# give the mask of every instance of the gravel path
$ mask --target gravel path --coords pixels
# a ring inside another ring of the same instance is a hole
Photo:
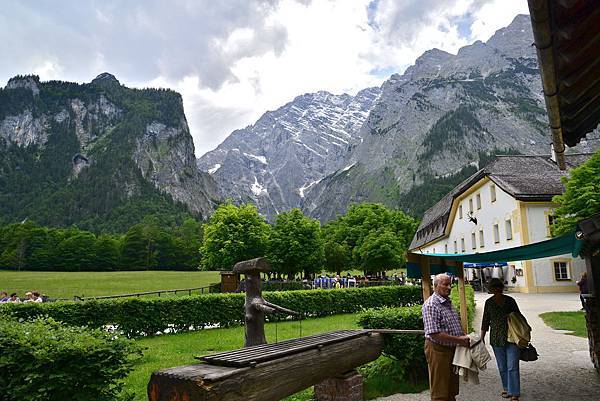
[[[587,339],[564,334],[558,330],[554,330],[545,325],[539,316],[540,313],[550,311],[571,311],[580,309],[581,305],[577,294],[509,294],[515,298],[521,310],[532,327],[532,342],[536,347],[540,356],[536,362],[521,362],[521,401],[541,401],[585,401],[600,400],[600,377],[596,373],[590,360]],[[501,384],[494,358],[488,365],[488,369],[479,374],[481,383],[477,385],[461,382],[461,390],[457,400],[463,401],[500,400]],[[398,394],[387,397],[378,398],[377,401],[430,401],[429,390],[418,394]],[[490,295],[477,293],[476,298],[477,306],[475,327],[479,328],[484,301]],[[491,347],[487,347],[493,357]]]

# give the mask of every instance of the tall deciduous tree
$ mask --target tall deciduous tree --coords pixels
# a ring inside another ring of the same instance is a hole
[[[94,251],[96,239],[95,235],[89,232],[81,231],[74,235],[68,237],[63,240],[58,247],[61,258],[61,266],[68,271],[86,271],[92,269],[95,261],[95,256]]]
[[[97,238],[95,246],[95,252],[96,260],[95,258],[94,269],[101,271],[109,271],[116,270],[118,267],[120,253],[119,250],[120,244],[118,240],[106,235],[102,235]]]
[[[234,264],[240,261],[265,256],[270,227],[266,222],[264,218],[259,215],[255,206],[251,205],[235,206],[231,204],[226,204],[220,206],[211,217],[209,221],[204,227],[204,233],[203,244],[201,248],[202,260],[202,267],[206,270],[231,270]]]
[[[373,231],[363,240],[361,245],[356,252],[360,259],[361,265],[364,271],[371,273],[376,273],[390,269],[401,268],[405,261],[404,254],[406,249],[394,233],[385,228],[377,231]]]
[[[321,271],[324,263],[324,242],[319,221],[305,216],[299,209],[295,208],[287,212],[278,215],[270,237],[267,256],[275,271],[292,277],[299,273],[303,272],[305,277],[310,277],[313,273]]]
[[[554,220],[552,229],[553,235],[561,235],[569,232],[575,229],[577,222],[594,214],[600,212],[600,151],[597,151],[589,160],[578,167],[571,170],[569,178],[563,180],[566,190],[562,195],[558,195],[553,198],[553,201],[561,205],[554,211]]]
[[[130,228],[124,237],[122,246],[120,267],[124,270],[143,270],[147,269],[147,264],[149,257],[148,243],[144,234],[144,227],[140,224],[136,224]]]
[[[384,246],[383,242],[376,239],[380,236],[389,239],[392,232],[394,239],[394,245],[402,255],[406,252],[419,223],[413,218],[400,211],[391,210],[380,204],[365,203],[351,206],[346,215],[341,216],[336,220],[328,224],[324,229],[327,244],[331,242],[347,247],[353,267],[362,267],[371,266],[372,260],[370,256],[368,261],[364,260],[366,255],[373,255],[375,245]],[[363,244],[368,237],[370,243],[363,248]],[[366,270],[375,268],[374,265]]]
[[[334,272],[340,275],[342,270],[347,269],[350,265],[350,253],[345,243],[338,243],[333,240],[329,240],[324,244],[325,260],[325,269],[330,272]]]

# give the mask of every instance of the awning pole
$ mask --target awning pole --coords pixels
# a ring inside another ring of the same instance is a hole
[[[480,272],[479,277],[480,275],[480,291],[483,292],[484,292],[483,283],[483,269],[481,269]]]
[[[431,284],[430,263],[430,259],[425,256],[420,256],[419,260],[422,279],[422,285],[423,301],[427,300],[431,295]]]
[[[465,284],[464,271],[463,262],[457,262],[456,267],[457,265],[458,277],[458,284],[460,304],[460,314],[461,322],[464,332],[467,333],[468,331],[468,321],[467,306]]]

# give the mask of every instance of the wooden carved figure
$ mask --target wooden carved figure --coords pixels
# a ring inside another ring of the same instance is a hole
[[[283,312],[292,315],[299,315],[296,312],[271,303],[265,300],[262,296],[260,272],[270,272],[270,266],[266,259],[262,258],[255,259],[239,262],[234,266],[234,272],[245,275],[246,296],[245,301],[245,347],[263,344],[266,344],[264,328],[264,321],[265,313]]]

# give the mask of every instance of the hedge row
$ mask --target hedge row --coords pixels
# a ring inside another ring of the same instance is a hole
[[[397,360],[398,367],[402,374],[402,379],[409,380],[413,383],[417,383],[427,377],[427,365],[424,353],[424,336],[409,334],[385,335],[384,355],[385,354]],[[360,316],[358,324],[364,328],[395,329],[423,329],[421,305],[406,307],[386,307],[367,311]],[[467,286],[466,290],[469,328],[471,328],[474,316],[475,308],[474,292],[471,286]],[[451,295],[453,305],[459,310],[458,290],[454,288]]]
[[[0,319],[0,401],[18,401],[22,400],[35,401],[113,401],[128,398],[122,391],[123,384],[122,379],[128,375],[137,356],[141,356],[140,348],[130,340],[102,330],[67,326],[61,324],[50,318],[39,318],[29,322],[20,323],[9,319]]]
[[[174,298],[159,298],[145,299],[141,298],[114,300],[93,300],[82,302],[30,303],[5,305],[8,314],[18,319],[29,319],[39,316],[48,316],[72,326],[88,326],[98,328],[114,325],[129,337],[151,335],[168,330],[185,331],[218,325],[221,327],[244,323],[244,294],[207,294]],[[267,292],[263,295],[268,301],[296,311],[305,317],[316,317],[355,312],[365,309],[389,306],[393,307],[414,305],[421,302],[421,287],[411,286],[394,286],[392,287],[381,287],[329,290],[312,290],[277,292]]]

